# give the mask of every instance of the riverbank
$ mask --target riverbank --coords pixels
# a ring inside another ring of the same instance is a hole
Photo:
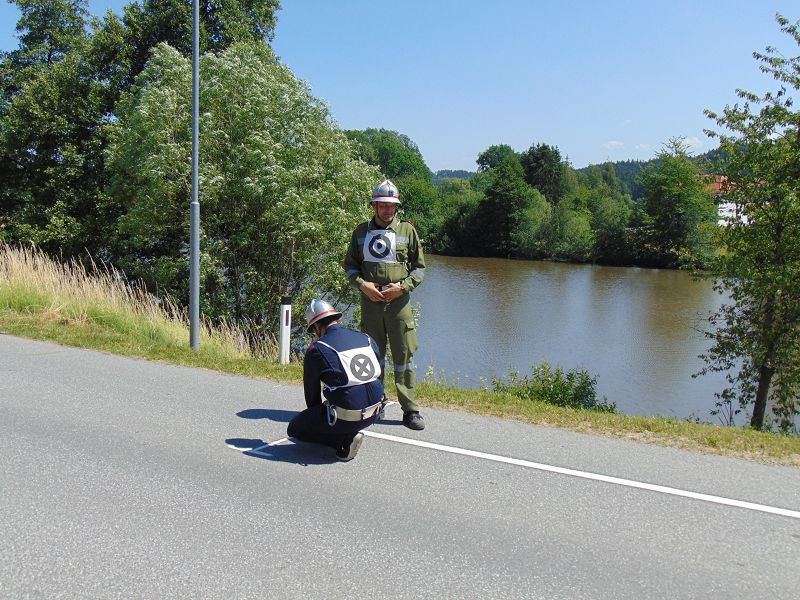
[[[302,385],[302,366],[297,360],[287,365],[278,365],[276,344],[266,343],[255,356],[240,341],[243,335],[234,328],[204,328],[201,337],[201,349],[196,352],[189,348],[188,325],[179,310],[156,300],[142,290],[126,288],[113,273],[88,275],[81,265],[59,265],[40,254],[0,246],[0,333],[196,368],[205,368],[242,376],[270,379],[298,385]],[[462,411],[589,433],[758,461],[800,466],[800,437],[698,423],[685,420],[628,416],[557,407],[543,402],[521,399],[509,394],[479,389],[466,389],[423,378],[418,387],[419,402],[423,406]],[[388,394],[393,395],[392,383],[388,382]]]

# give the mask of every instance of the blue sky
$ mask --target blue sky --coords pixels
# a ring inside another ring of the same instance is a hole
[[[736,101],[736,87],[760,93],[774,87],[771,79],[759,72],[751,53],[772,45],[794,56],[798,49],[774,22],[776,11],[793,20],[800,19],[798,1],[733,0],[650,2],[645,1],[515,0],[282,0],[273,46],[280,57],[330,107],[334,120],[344,129],[389,128],[408,135],[418,145],[430,169],[475,169],[476,156],[492,144],[507,144],[520,151],[540,142],[557,146],[576,168],[609,160],[650,159],[670,137],[683,136],[696,154],[714,146],[702,131],[714,124],[703,115],[703,109],[719,110]],[[16,48],[14,26],[19,12],[5,1],[0,7],[0,49]],[[89,11],[99,15],[109,7],[119,12],[123,0],[90,0]]]

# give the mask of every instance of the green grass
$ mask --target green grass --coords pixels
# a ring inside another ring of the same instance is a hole
[[[468,390],[424,381],[419,384],[420,405],[475,413],[593,434],[622,438],[642,442],[758,461],[800,466],[800,437],[757,431],[749,428],[741,429],[667,418],[632,416],[559,407],[543,402],[525,400],[509,394],[485,390]]]
[[[0,332],[23,337],[191,367],[205,368],[233,374],[298,384],[302,383],[302,367],[296,359],[288,365],[278,365],[276,340],[266,340],[255,354],[241,343],[242,332],[228,325],[213,327],[203,324],[200,351],[189,349],[188,324],[185,315],[170,302],[160,303],[143,289],[126,287],[115,272],[109,270],[91,274],[79,263],[60,265],[39,252],[0,244]],[[800,466],[800,437],[663,418],[638,417],[562,407],[501,392],[459,388],[427,377],[418,383],[418,402],[423,406],[481,414],[559,428],[759,461]],[[392,383],[387,381],[388,393],[394,392]]]

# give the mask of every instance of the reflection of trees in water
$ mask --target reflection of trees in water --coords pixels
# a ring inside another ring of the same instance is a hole
[[[431,256],[424,284],[413,295],[421,310],[419,365],[422,373],[429,365],[466,385],[479,385],[479,377],[505,377],[512,366],[522,373],[528,372],[532,363],[546,360],[567,369],[581,367],[598,377],[598,391],[619,404],[621,411],[687,417],[693,412],[705,419],[713,405],[713,394],[719,382],[691,380],[691,375],[701,366],[697,355],[705,349],[705,339],[696,329],[704,323],[705,315],[721,301],[707,281],[696,281],[686,272],[496,259],[478,259]]]

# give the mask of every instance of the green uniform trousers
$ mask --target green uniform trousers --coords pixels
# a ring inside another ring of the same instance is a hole
[[[386,370],[385,359],[386,355],[387,339],[392,353],[394,377],[399,402],[404,412],[419,411],[416,402],[415,376],[412,366],[413,353],[417,350],[418,344],[414,320],[411,308],[410,294],[406,294],[390,303],[372,302],[363,294],[361,298],[361,330],[369,335],[378,345],[382,370],[381,382]]]

